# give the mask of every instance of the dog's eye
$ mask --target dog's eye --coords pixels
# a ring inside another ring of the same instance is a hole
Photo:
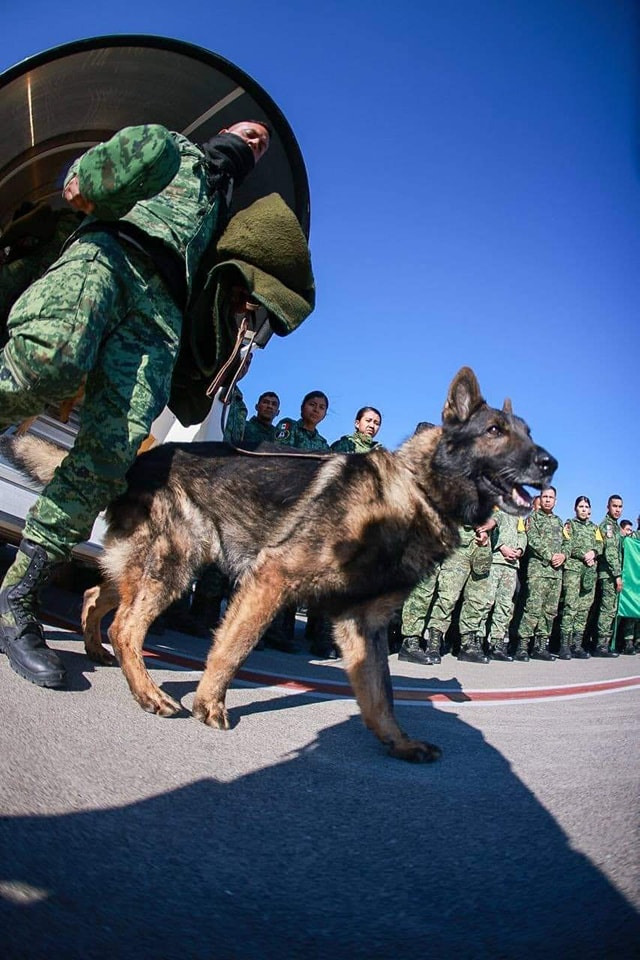
[[[502,430],[496,424],[492,424],[492,425],[488,427],[486,432],[489,436],[496,437],[500,436],[502,434]]]

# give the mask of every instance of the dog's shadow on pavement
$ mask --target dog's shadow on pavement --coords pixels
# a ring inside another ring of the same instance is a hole
[[[260,699],[240,707],[227,707],[231,728],[236,727],[244,717],[303,706],[314,700],[326,699],[322,692],[314,693],[313,688],[302,693],[284,692],[282,696],[270,696],[268,700]],[[455,677],[447,680],[434,677],[412,678],[413,694],[409,692],[399,683],[394,691],[395,709],[401,704],[403,700],[410,700],[424,690],[440,698],[452,702],[470,701],[470,697],[464,693],[462,686]],[[166,680],[158,684],[170,696],[182,703],[184,710],[191,711],[192,698],[199,681],[199,677],[196,681]],[[320,678],[322,682],[336,683],[336,681],[347,683],[347,673],[337,673],[334,667],[326,669],[326,677]],[[355,699],[349,685],[344,688],[344,698]],[[278,679],[274,678],[272,689],[278,689]],[[230,688],[238,685],[243,681],[235,679]],[[430,705],[427,699],[425,705]]]
[[[108,764],[95,775],[105,777],[105,808],[45,816],[16,816],[0,818],[0,916],[4,957],[141,960],[154,956],[166,960],[272,960],[413,957],[513,958],[551,956],[571,960],[616,956],[617,960],[634,958],[640,929],[637,914],[598,869],[569,843],[567,835],[484,736],[450,710],[397,708],[401,722],[414,735],[440,744],[444,759],[432,765],[414,766],[387,757],[357,716],[323,730],[309,745],[276,763],[233,778],[227,765],[223,781],[207,777],[122,807],[109,806]]]

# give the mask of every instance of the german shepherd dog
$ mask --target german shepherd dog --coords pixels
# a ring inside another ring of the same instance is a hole
[[[274,445],[262,445],[254,452],[241,452],[222,443],[168,443],[140,455],[128,473],[128,490],[107,509],[108,530],[101,564],[106,581],[85,593],[82,618],[86,651],[91,659],[105,664],[114,660],[101,643],[101,617],[118,606],[108,636],[136,701],[147,711],[169,717],[182,707],[154,683],[143,664],[142,646],[149,626],[171,602],[185,592],[199,567],[214,561],[237,585],[227,611],[217,630],[193,704],[193,716],[212,727],[229,729],[225,698],[230,681],[276,614],[287,604],[317,602],[328,615],[366,726],[399,758],[415,762],[431,762],[441,755],[439,747],[407,737],[395,720],[387,656],[387,626],[393,611],[400,606],[412,588],[458,545],[458,524],[479,525],[488,519],[495,504],[511,514],[526,515],[532,504],[523,484],[539,489],[550,482],[558,462],[546,451],[533,443],[526,423],[513,414],[510,400],[499,410],[487,406],[473,371],[465,367],[453,378],[443,412],[441,426],[417,432],[395,452],[376,450],[368,454],[293,455]],[[4,443],[4,450],[19,468],[46,483],[64,452],[26,436]]]

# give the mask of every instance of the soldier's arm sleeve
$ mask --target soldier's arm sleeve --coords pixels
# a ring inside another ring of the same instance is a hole
[[[582,559],[582,555],[578,549],[578,547],[572,535],[571,525],[568,520],[563,527],[563,540],[562,551],[567,558]]]
[[[352,440],[348,436],[343,436],[330,445],[331,451],[341,453],[350,453],[354,451],[354,445]]]
[[[599,527],[596,527],[594,538],[594,543],[593,547],[598,557],[602,555],[604,548],[604,541]]]
[[[528,532],[528,548],[529,554],[542,561],[549,563],[551,560],[552,553],[539,528],[534,514],[531,520]]]
[[[223,438],[227,443],[238,444],[243,440],[248,410],[240,392],[236,390],[229,406],[227,419],[223,433]]]
[[[496,509],[492,514],[492,519],[495,520],[496,525],[489,533],[490,540],[493,552],[496,552],[505,542],[502,522],[503,518],[502,514]]]
[[[137,201],[151,198],[163,190],[175,176],[180,166],[180,153],[176,141],[166,128],[156,123],[123,128],[108,141],[97,145],[86,152],[71,167],[65,180],[65,185],[77,174],[81,196],[95,204],[94,214],[99,218],[110,220],[118,219],[130,211]]]
[[[613,578],[621,577],[621,565],[619,553],[618,542],[615,535],[606,533],[608,524],[606,522],[600,525],[600,529],[603,540],[603,550],[602,559],[605,567]]]
[[[517,529],[516,548],[521,549],[523,556],[526,550],[528,541],[525,522],[522,518],[518,519]]]

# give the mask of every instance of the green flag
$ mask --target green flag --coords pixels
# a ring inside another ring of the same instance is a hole
[[[640,539],[629,536],[622,539],[624,557],[622,574],[623,580],[623,589],[619,596],[618,617],[640,618]]]

